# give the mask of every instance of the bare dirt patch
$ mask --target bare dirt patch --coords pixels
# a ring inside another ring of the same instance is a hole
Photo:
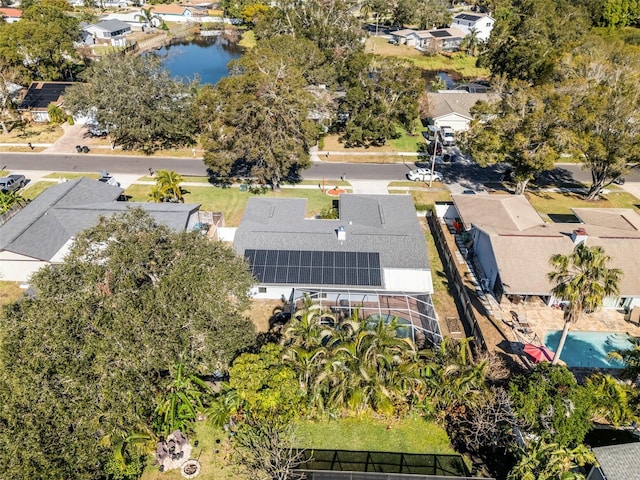
[[[269,331],[269,320],[275,312],[279,310],[283,306],[283,302],[280,300],[254,299],[252,301],[250,309],[246,312],[248,316],[254,324],[258,333]]]

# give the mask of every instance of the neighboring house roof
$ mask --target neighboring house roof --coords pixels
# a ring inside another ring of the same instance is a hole
[[[340,196],[339,212],[341,217],[335,220],[317,219],[306,219],[306,199],[288,199],[250,198],[240,226],[235,234],[234,249],[243,256],[247,250],[284,250],[310,252],[347,252],[358,254],[370,253],[379,256],[380,269],[389,268],[423,270],[428,270],[429,266],[424,235],[417,220],[415,209],[410,196],[400,195],[363,195],[349,194]],[[341,226],[345,231],[344,241],[339,240],[337,232]],[[345,281],[345,285],[355,285]],[[320,282],[309,282],[316,285]]]
[[[392,36],[397,37],[406,38],[406,37],[415,35],[419,33],[418,31],[411,29],[401,29],[403,30],[398,30],[390,33]]]
[[[187,11],[192,11],[189,7],[182,6],[175,4],[158,4],[152,6],[151,14],[168,15],[183,15]]]
[[[24,98],[18,107],[19,110],[38,109],[47,109],[50,103],[55,103],[59,106],[62,102],[62,98],[66,88],[74,84],[73,82],[32,82]]]
[[[430,106],[430,117],[434,119],[452,114],[458,114],[470,120],[472,119],[470,109],[479,101],[489,101],[490,95],[486,93],[470,93],[463,90],[447,90],[449,91],[429,92],[428,95]]]
[[[629,480],[638,478],[640,470],[640,442],[630,443],[600,447],[596,447],[592,449],[600,465],[600,469],[605,475],[607,480]]]
[[[103,20],[97,23],[89,26],[91,26],[109,33],[118,32],[125,30],[131,30],[131,25],[120,20],[116,19],[106,19],[108,20]]]
[[[437,40],[442,40],[463,39],[467,34],[457,28],[453,27],[437,29],[422,31],[421,32],[425,37],[429,36]]]
[[[0,8],[0,17],[4,16],[12,18],[21,18],[22,16],[23,11],[21,9],[9,8]]]
[[[620,282],[620,293],[624,296],[640,296],[640,255],[632,255],[628,253],[640,251],[640,215],[632,209],[577,208],[572,210],[581,223],[550,223],[543,220],[523,195],[453,195],[453,199],[459,214],[466,228],[476,227],[486,234],[490,239],[493,252],[505,292],[512,294],[549,294],[553,286],[546,276],[552,270],[548,260],[555,254],[570,254],[575,247],[571,234],[578,228],[584,228],[589,246],[600,245],[611,259],[610,267],[622,269],[624,273]]]
[[[149,212],[158,222],[177,230],[185,230],[192,213],[198,210],[198,205],[188,204],[132,202],[120,202],[116,201],[124,189],[84,177],[70,181],[58,184],[47,189],[26,206],[21,211],[0,227],[0,249],[47,261],[51,260],[62,247],[79,232],[96,224],[99,216],[107,216],[135,207],[140,207]]]

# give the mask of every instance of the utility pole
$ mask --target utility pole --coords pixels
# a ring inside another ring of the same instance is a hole
[[[429,183],[429,187],[433,186],[432,185],[435,168],[435,160],[437,151],[438,143],[438,139],[439,133],[436,133],[434,141],[434,145],[431,163],[431,170]]]

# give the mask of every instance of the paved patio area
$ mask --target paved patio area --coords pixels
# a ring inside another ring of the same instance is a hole
[[[520,331],[512,332],[516,337],[520,336],[529,341],[533,340],[533,343],[542,343],[547,332],[561,330],[564,325],[564,312],[560,309],[548,307],[536,296],[523,303],[515,304],[506,299],[501,302],[496,316],[501,315],[505,330],[509,330],[507,323],[512,321],[512,311],[516,312],[520,321],[528,324],[532,332],[528,334]],[[625,319],[625,315],[621,310],[611,309],[602,309],[590,314],[584,314],[581,319],[570,327],[570,331],[591,331],[625,333],[635,336],[640,336],[640,326],[629,322]]]

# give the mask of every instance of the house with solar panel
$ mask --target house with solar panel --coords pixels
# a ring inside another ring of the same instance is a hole
[[[356,312],[360,317],[374,322],[395,320],[405,326],[404,333],[417,340],[439,343],[442,337],[431,298],[433,287],[425,237],[418,220],[411,197],[407,195],[370,195],[342,194],[337,202],[339,219],[306,218],[306,198],[250,198],[241,223],[234,235],[234,249],[246,259],[257,282],[251,292],[254,298],[269,299],[283,299],[290,310],[297,310],[306,298],[339,317],[350,317]]]
[[[50,122],[48,111],[49,106],[53,104],[59,107],[64,107],[64,93],[67,88],[74,84],[73,82],[49,82],[42,81],[38,82],[32,82],[22,100],[18,105],[18,110],[22,116],[26,121],[41,122]]]

